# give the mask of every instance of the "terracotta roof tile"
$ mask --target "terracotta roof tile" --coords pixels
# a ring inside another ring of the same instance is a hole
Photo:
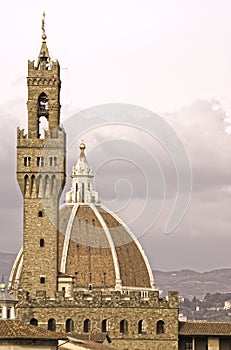
[[[109,346],[100,344],[92,341],[86,340],[75,339],[74,342],[72,339],[71,341],[60,346],[59,347],[60,350],[70,350],[78,348],[78,349],[80,348],[92,350],[117,350],[113,347]]]
[[[14,338],[21,339],[60,339],[59,335],[55,333],[36,326],[33,326],[18,320],[0,320],[0,339],[16,339]],[[66,336],[64,339],[67,338]]]
[[[100,332],[102,333],[91,333],[79,334],[73,333],[71,336],[74,338],[81,340],[90,340],[94,342],[101,343],[103,343],[105,341],[106,337],[110,343],[111,342],[110,338],[107,333],[106,333]]]
[[[231,335],[231,322],[216,322],[196,321],[191,321],[186,322],[180,322],[179,325],[179,335],[225,335],[223,336]]]

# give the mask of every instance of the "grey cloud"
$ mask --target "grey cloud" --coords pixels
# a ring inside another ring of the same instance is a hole
[[[111,205],[118,209],[118,214],[128,223],[142,243],[154,268],[165,269],[194,268],[200,270],[222,267],[230,267],[229,248],[231,241],[230,234],[231,224],[229,211],[231,195],[230,185],[231,173],[231,157],[230,146],[231,138],[226,134],[224,121],[226,115],[222,108],[215,110],[210,102],[202,101],[195,101],[192,105],[177,112],[164,115],[183,141],[191,161],[193,173],[193,189],[191,201],[187,212],[175,231],[169,235],[164,234],[164,225],[174,202],[176,191],[176,174],[171,160],[158,142],[154,141],[139,130],[125,129],[116,130],[112,128],[90,132],[83,135],[87,145],[87,158],[95,171],[99,159],[110,159],[112,148],[103,146],[106,131],[106,137],[126,137],[149,150],[158,160],[163,171],[166,183],[166,197],[162,211],[158,217],[161,207],[161,194],[158,187],[159,181],[157,175],[149,165],[150,159],[142,148],[136,147],[137,164],[144,164],[147,178],[151,178],[156,187],[150,198],[150,208],[141,213],[145,200],[144,194],[147,188],[144,177],[140,171],[134,165],[121,161],[113,161],[99,170],[96,182],[96,188],[109,207],[111,201],[118,195],[116,207],[113,201]],[[1,108],[0,170],[0,246],[2,251],[15,252],[20,248],[22,237],[22,201],[16,180],[15,170],[16,150],[16,126],[26,124],[25,107],[22,102],[17,101]],[[68,162],[68,173],[78,157],[78,144],[82,135],[75,136],[76,130],[72,130],[74,143],[69,149]],[[117,187],[118,193],[116,193],[115,184],[119,179],[128,179],[134,191],[130,193],[130,187],[124,182]],[[145,221],[155,224],[143,235]],[[124,209],[123,205],[127,194],[131,195],[131,200]],[[79,124],[83,123],[87,124],[83,114],[78,120]],[[117,146],[118,153],[121,154],[124,143],[121,141],[121,146]],[[67,184],[65,191],[70,185],[70,177]],[[151,120],[146,120],[146,129]],[[11,110],[11,115],[7,114],[7,110]]]

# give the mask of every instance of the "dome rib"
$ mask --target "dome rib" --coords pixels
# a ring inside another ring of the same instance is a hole
[[[15,283],[15,282],[19,281],[21,274],[23,262],[23,247],[22,247],[17,255],[16,259],[15,260],[10,274],[8,286],[9,289],[13,287]]]
[[[66,272],[66,265],[68,250],[71,234],[73,226],[73,223],[79,206],[78,202],[76,205],[75,203],[72,209],[71,214],[72,215],[70,215],[66,230],[64,242],[62,254],[61,265],[60,273],[64,273]]]
[[[90,203],[90,207],[91,207],[93,211],[100,223],[105,233],[111,249],[114,265],[115,269],[116,281],[115,285],[115,289],[121,289],[122,284],[121,279],[119,265],[118,259],[114,243],[112,239],[111,235],[103,218],[93,203]]]
[[[148,273],[150,280],[151,288],[154,289],[155,289],[155,285],[151,268],[147,257],[141,245],[138,240],[126,224],[114,213],[106,207],[105,206],[101,204],[101,208],[104,210],[116,219],[126,230],[131,237],[131,238],[135,243],[139,250],[144,260]]]

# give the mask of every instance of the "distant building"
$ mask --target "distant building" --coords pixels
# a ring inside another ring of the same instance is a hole
[[[231,309],[231,300],[227,300],[229,301],[225,301],[224,304],[224,309],[227,310]]]
[[[193,321],[189,321],[187,322],[180,322],[179,327],[179,350],[231,350],[231,322],[215,322]]]

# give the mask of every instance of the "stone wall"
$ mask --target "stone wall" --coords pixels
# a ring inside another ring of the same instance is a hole
[[[56,320],[56,330],[60,332],[65,332],[66,328],[66,321],[71,318],[74,323],[74,332],[79,333],[84,333],[84,320],[89,319],[91,322],[90,333],[98,333],[102,332],[102,321],[106,320],[110,321],[110,328],[108,331],[114,345],[119,349],[177,349],[178,335],[178,292],[169,292],[168,297],[168,301],[160,299],[157,291],[149,292],[148,298],[142,298],[139,291],[123,295],[119,292],[112,291],[107,293],[93,291],[91,292],[76,292],[73,298],[65,298],[58,294],[55,300],[51,300],[46,298],[44,293],[37,293],[37,297],[35,301],[23,299],[18,305],[18,315],[21,320],[28,322],[34,317],[38,321],[38,325],[47,329],[48,321],[51,318]],[[164,322],[164,333],[157,334],[156,323],[161,320]],[[122,320],[128,321],[128,328],[127,332],[121,333],[120,324]],[[140,320],[144,320],[146,324],[145,330],[139,334],[138,323]]]

